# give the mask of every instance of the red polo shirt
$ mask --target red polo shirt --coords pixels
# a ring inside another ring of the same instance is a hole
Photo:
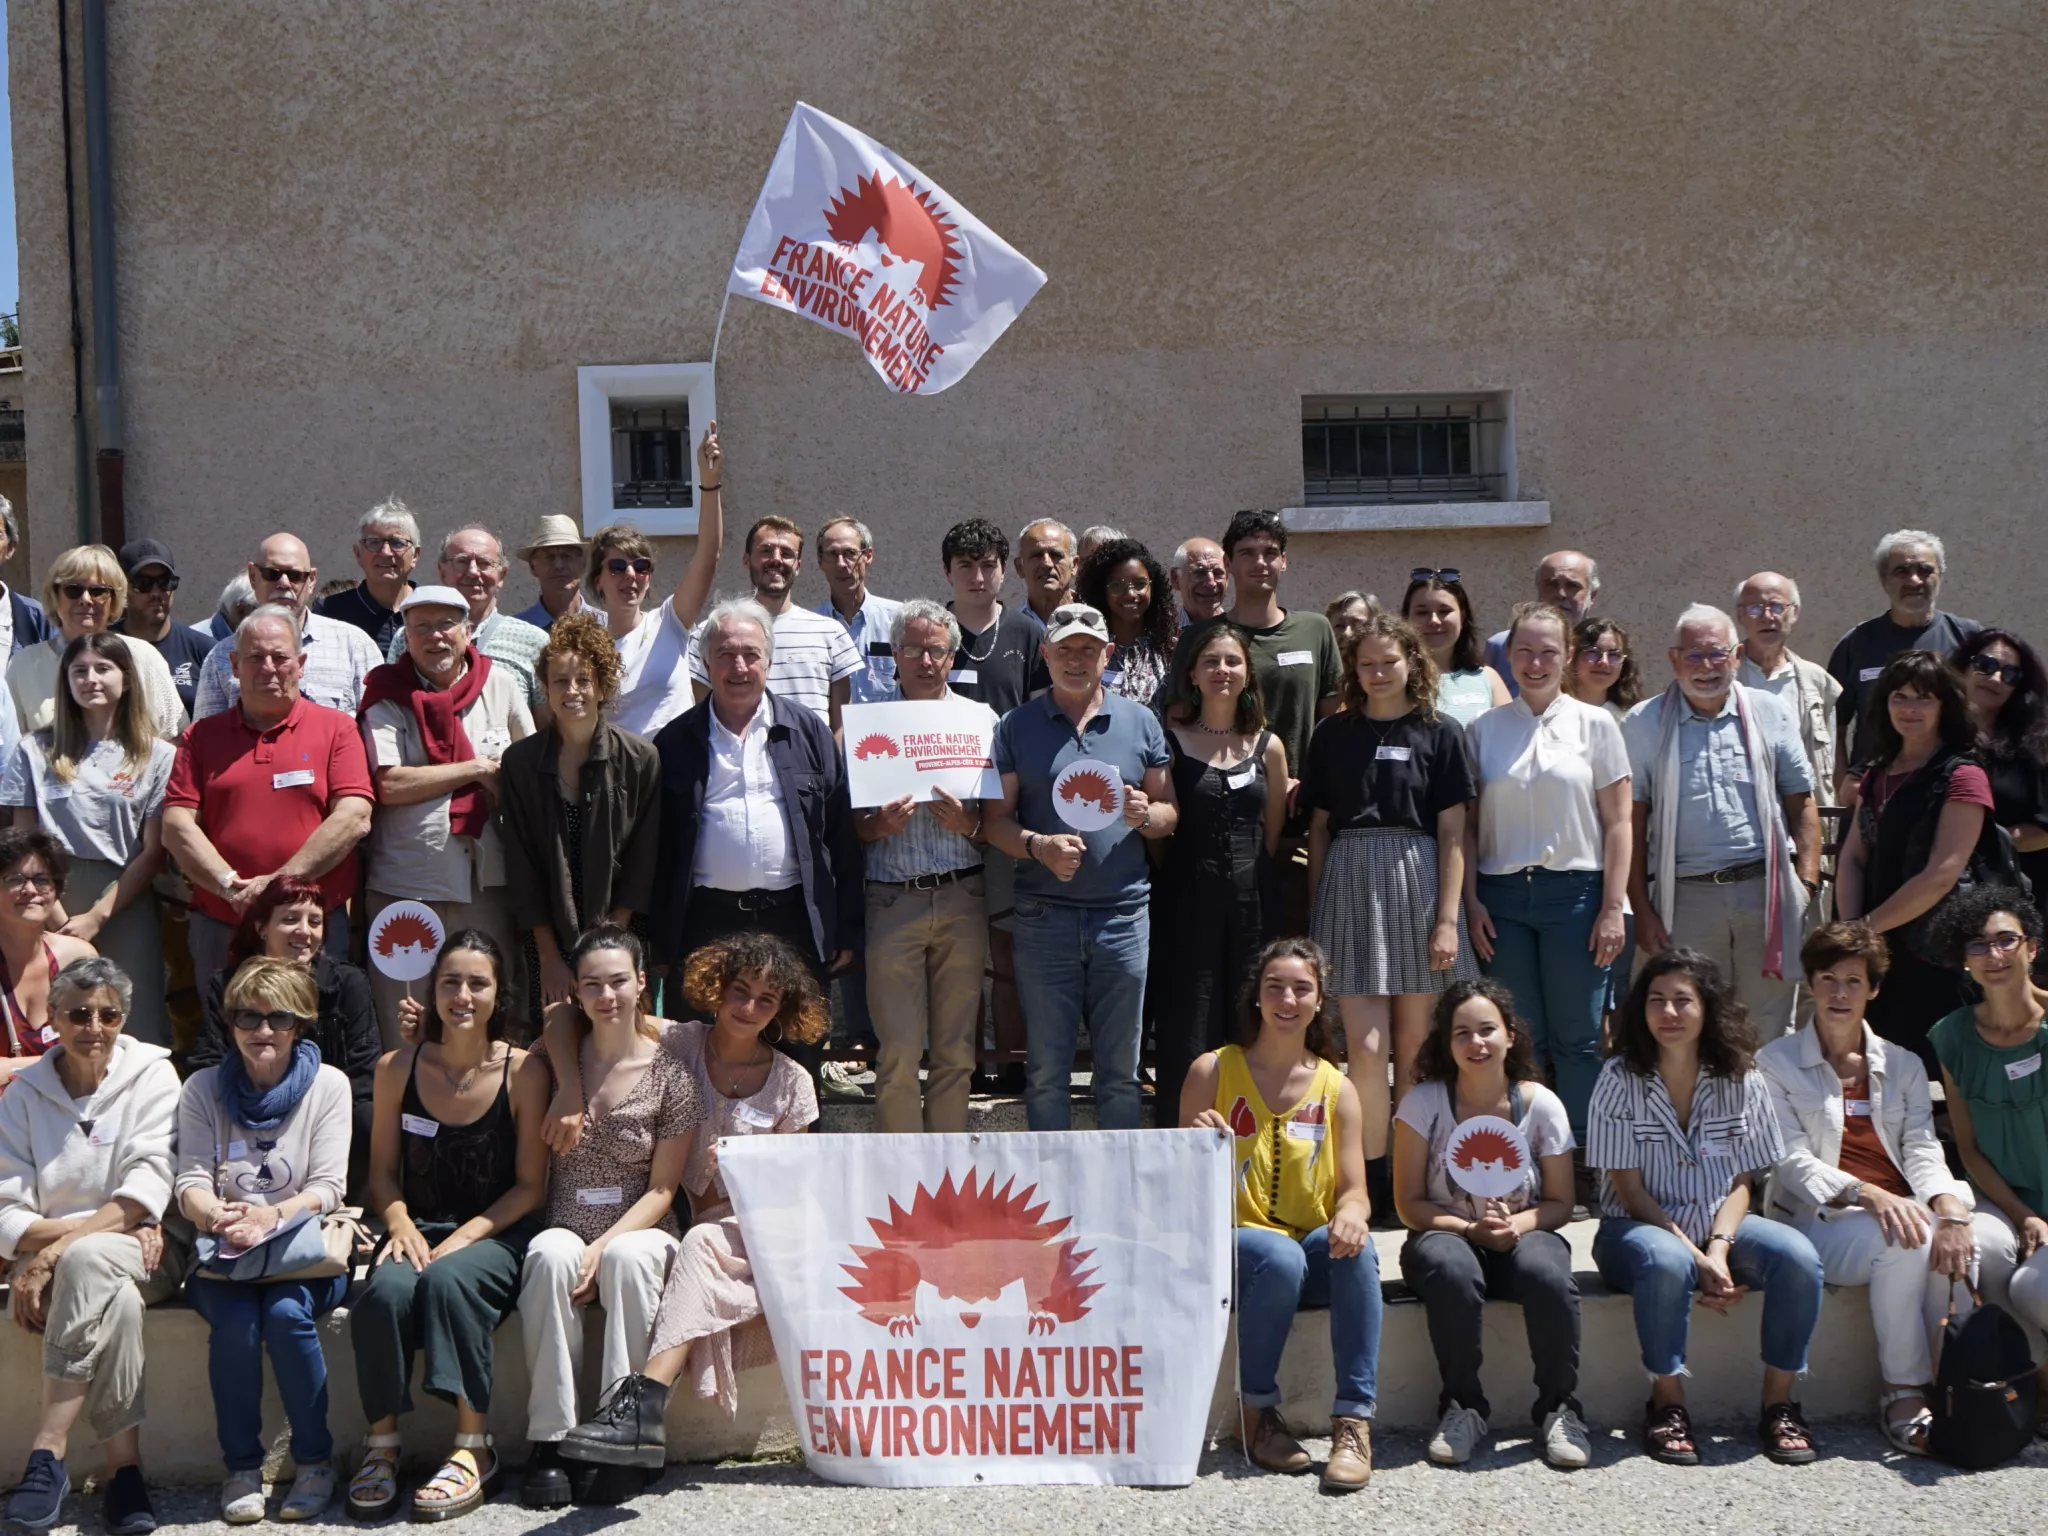
[[[163,803],[196,810],[201,829],[232,868],[244,877],[273,873],[295,854],[344,796],[375,800],[366,754],[354,718],[301,697],[281,723],[260,733],[246,720],[238,703],[193,723],[181,739]],[[357,883],[357,854],[353,851],[319,881],[329,910],[352,897]],[[194,884],[194,904],[208,915],[231,926],[240,920],[231,906],[212,888]]]

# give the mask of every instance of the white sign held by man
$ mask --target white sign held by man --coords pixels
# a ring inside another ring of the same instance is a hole
[[[1179,1487],[1195,1478],[1230,1317],[1233,1249],[1231,1139],[1209,1130],[1044,1133],[1031,1136],[747,1136],[721,1140],[718,1165],[733,1198],[799,1436],[810,1470],[831,1481],[876,1486],[967,1486],[998,1483],[1116,1483]]]
[[[907,161],[848,125],[799,101],[795,108],[742,238],[728,285],[729,293],[785,309],[856,340],[876,372],[901,394],[934,394],[959,381],[1012,322],[1044,282],[1046,275]]]
[[[961,800],[994,800],[1001,797],[1000,775],[993,768],[992,741],[996,717],[984,704],[955,696],[943,700],[898,702],[844,706],[842,718],[850,800],[856,809],[885,805],[906,795],[919,802],[931,801],[936,787]]]

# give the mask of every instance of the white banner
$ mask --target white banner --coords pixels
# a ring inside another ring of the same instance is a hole
[[[941,787],[959,800],[1000,798],[1000,777],[992,763],[992,739],[997,716],[978,701],[955,697],[948,700],[843,706],[842,730],[851,804],[857,808],[880,806],[908,795],[920,802],[932,800],[934,787]]]
[[[1046,275],[913,166],[859,131],[801,102],[797,103],[740,243],[727,291],[785,309],[858,341],[876,372],[899,393],[933,394],[957,383],[1012,322],[1044,282]]]
[[[808,1466],[830,1481],[877,1486],[1079,1483],[1185,1486],[1195,1476],[1230,1315],[1233,1252],[1231,1138],[1211,1130],[991,1134],[758,1136],[721,1139],[718,1164],[732,1193]]]

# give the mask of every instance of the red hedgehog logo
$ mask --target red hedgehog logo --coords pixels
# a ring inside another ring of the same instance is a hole
[[[832,239],[848,246],[861,244],[870,230],[888,258],[919,263],[921,271],[916,288],[928,310],[949,303],[963,252],[955,225],[944,217],[934,196],[882,170],[870,176],[857,177],[854,189],[839,192],[823,217]]]
[[[1512,1172],[1523,1167],[1521,1154],[1511,1139],[1499,1131],[1481,1128],[1468,1135],[1452,1155],[1455,1166],[1469,1171],[1483,1165],[1498,1165],[1503,1171]]]
[[[898,1337],[910,1336],[921,1322],[914,1307],[920,1282],[929,1282],[942,1297],[968,1303],[992,1302],[1012,1283],[1023,1281],[1029,1310],[1028,1333],[1051,1334],[1060,1322],[1073,1323],[1088,1313],[1087,1300],[1102,1287],[1088,1283],[1096,1270],[1082,1267],[1093,1255],[1071,1238],[1059,1240],[1071,1218],[1040,1221],[1048,1202],[1031,1203],[1036,1184],[1013,1194],[1014,1178],[996,1190],[992,1178],[978,1185],[975,1171],[957,1186],[949,1172],[935,1193],[920,1185],[907,1212],[892,1196],[887,1219],[868,1219],[880,1246],[851,1246],[857,1262],[840,1264],[855,1283],[839,1289],[857,1304],[861,1316]],[[960,1320],[971,1329],[980,1322],[981,1311],[961,1311]]]
[[[1241,1095],[1234,1100],[1227,1118],[1233,1134],[1240,1138],[1250,1138],[1257,1134],[1256,1119],[1245,1096]]]
[[[900,755],[899,746],[893,738],[883,733],[875,733],[862,738],[854,748],[854,757],[862,761],[878,758],[894,758]]]
[[[382,926],[375,935],[373,945],[377,953],[388,958],[404,949],[431,950],[437,946],[438,936],[426,921],[411,913],[402,913]]]
[[[1090,769],[1070,775],[1058,790],[1061,797],[1070,803],[1084,800],[1096,805],[1105,813],[1115,810],[1118,798],[1116,786],[1105,773]]]

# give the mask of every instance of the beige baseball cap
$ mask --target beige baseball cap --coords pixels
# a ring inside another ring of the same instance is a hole
[[[1109,645],[1111,637],[1106,620],[1100,611],[1089,605],[1077,602],[1063,604],[1055,608],[1048,625],[1047,643],[1056,644],[1070,636],[1083,635]]]
[[[556,514],[541,516],[529,541],[515,552],[522,561],[530,559],[535,552],[546,548],[571,546],[581,549],[585,543],[577,521],[568,516]]]

